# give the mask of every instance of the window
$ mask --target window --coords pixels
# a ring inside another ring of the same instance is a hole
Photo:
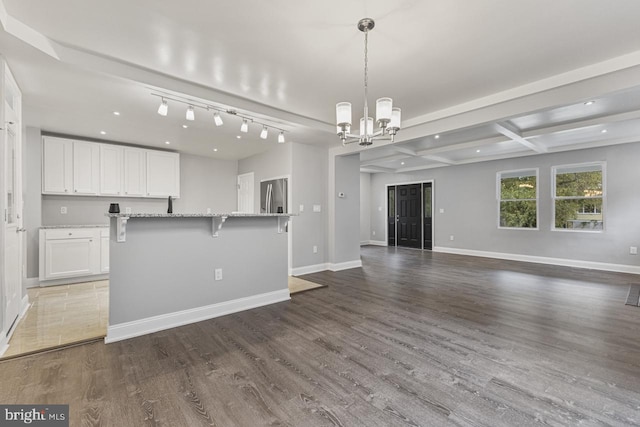
[[[601,231],[604,227],[604,163],[592,163],[577,165],[559,166],[552,168],[553,184],[554,214],[554,229],[559,230]]]
[[[499,213],[499,228],[537,229],[538,225],[537,204],[538,192],[537,185],[538,169],[528,169],[530,170],[507,171],[497,173],[498,189]]]

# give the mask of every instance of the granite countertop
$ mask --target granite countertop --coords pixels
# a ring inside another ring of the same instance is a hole
[[[280,213],[264,213],[260,214],[246,213],[216,213],[208,214],[194,213],[190,214],[174,213],[170,214],[164,213],[157,214],[151,213],[107,213],[106,216],[113,218],[125,217],[130,218],[203,218],[226,217],[285,217],[296,216],[296,214]]]
[[[41,226],[40,229],[55,229],[76,228],[109,228],[109,224],[101,224],[97,225],[57,225]]]

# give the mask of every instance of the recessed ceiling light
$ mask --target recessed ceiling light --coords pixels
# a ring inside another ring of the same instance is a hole
[[[592,100],[589,101],[585,102],[584,101],[584,105],[589,106],[594,104],[596,102]]]
[[[219,150],[216,148],[214,148],[213,151],[216,152]]]
[[[401,165],[405,165],[405,162],[401,162]]]
[[[237,135],[236,137],[237,139],[241,139],[242,138],[241,135]]]
[[[120,112],[116,111],[114,111],[113,114],[117,116],[120,116]]]
[[[609,131],[607,129],[603,129],[602,128],[601,133],[606,133]]]
[[[185,129],[188,128],[188,125],[184,124],[181,126]]]
[[[101,136],[102,135],[106,135],[106,131],[100,131]]]
[[[482,150],[478,149],[477,148],[476,153],[480,153],[481,151]]]
[[[166,146],[167,145],[170,145],[170,141],[165,141]]]
[[[434,138],[436,139],[439,139],[440,137],[440,135],[438,134],[437,135],[436,134]]]

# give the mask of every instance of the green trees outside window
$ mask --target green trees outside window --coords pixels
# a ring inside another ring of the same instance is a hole
[[[603,163],[568,166],[554,167],[554,210],[555,214],[554,225],[555,229],[586,230],[603,230],[604,219],[603,204],[604,190]]]
[[[527,170],[503,172],[498,172],[499,188],[499,226],[502,228],[537,228],[538,219],[537,216],[537,170]]]

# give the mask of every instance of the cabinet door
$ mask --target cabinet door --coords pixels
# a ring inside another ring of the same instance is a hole
[[[124,196],[146,196],[146,169],[145,150],[130,148],[124,148],[123,154],[124,156]]]
[[[117,196],[122,194],[123,170],[123,147],[105,144],[100,144],[100,195],[106,195]]]
[[[99,194],[99,145],[94,143],[78,141],[73,141],[73,180],[74,194],[95,195]]]
[[[109,273],[109,236],[101,236],[100,265],[100,273]]]
[[[167,196],[179,197],[180,181],[180,171],[179,154],[157,151],[147,151],[147,195],[151,197],[169,197]]]
[[[72,186],[73,141],[57,138],[43,138],[43,156],[42,193],[49,194],[67,194],[71,192]]]
[[[87,238],[78,238],[76,239],[50,239],[45,241],[45,279],[51,279],[89,275],[93,274],[94,263],[92,259],[93,239]]]

